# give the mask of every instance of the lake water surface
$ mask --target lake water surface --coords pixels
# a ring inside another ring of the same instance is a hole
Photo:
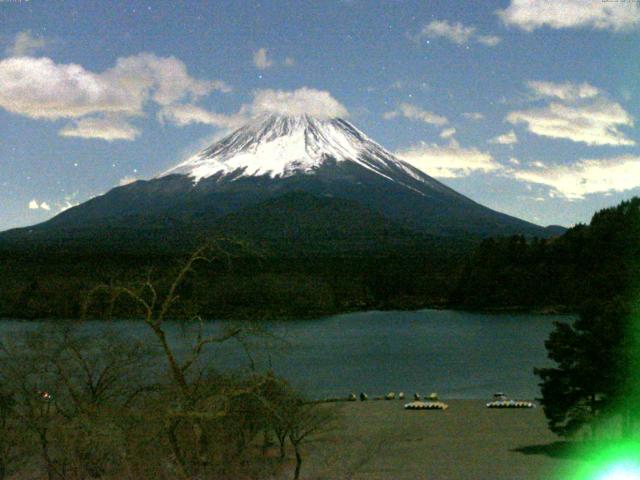
[[[533,373],[533,368],[548,365],[544,343],[556,320],[568,322],[572,318],[526,314],[479,314],[451,311],[423,310],[410,312],[400,311],[354,313],[309,320],[264,323],[266,330],[275,337],[252,341],[248,349],[258,369],[270,367],[314,398],[346,395],[363,391],[371,395],[381,395],[389,391],[426,394],[437,391],[442,398],[487,398],[497,391],[503,391],[513,397],[532,399],[539,396],[538,379]],[[207,362],[218,367],[239,368],[248,366],[248,357],[236,342],[212,348],[207,354]],[[116,328],[136,338],[146,338],[149,328],[141,322],[131,321],[104,322],[90,321],[82,327],[97,335],[106,328]],[[37,327],[38,323],[0,320],[0,336]],[[184,333],[177,322],[168,324],[171,340],[180,349],[184,342]],[[212,321],[205,324],[208,331],[219,330],[223,322]]]

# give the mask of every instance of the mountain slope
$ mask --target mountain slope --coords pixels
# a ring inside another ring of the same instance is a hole
[[[379,213],[369,210],[354,202],[330,197],[320,197],[301,191],[294,191],[236,211],[221,218],[215,225],[215,230],[235,238],[248,239],[263,245],[270,251],[277,250],[280,255],[308,254],[312,252],[335,253],[378,252],[400,248],[406,250],[430,240],[430,238],[391,221]]]

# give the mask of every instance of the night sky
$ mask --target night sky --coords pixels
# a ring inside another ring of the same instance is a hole
[[[640,135],[635,125],[640,114],[640,3],[632,1],[583,0],[393,1],[128,1],[0,0],[0,230],[41,222],[69,207],[129,181],[155,177],[257,113],[273,110],[344,116],[376,141],[429,174],[482,204],[536,223],[569,225],[588,221],[595,211],[640,193]]]

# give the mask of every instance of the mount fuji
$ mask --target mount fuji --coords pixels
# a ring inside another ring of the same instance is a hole
[[[63,239],[136,234],[137,238],[156,239],[184,237],[213,232],[249,237],[310,241],[315,237],[371,240],[417,234],[421,235],[455,237],[478,237],[518,234],[546,237],[555,232],[483,206],[460,194],[395,156],[344,119],[320,119],[305,115],[266,115],[255,119],[204,150],[153,179],[139,181],[113,189],[36,226],[5,232],[0,238],[54,238]]]

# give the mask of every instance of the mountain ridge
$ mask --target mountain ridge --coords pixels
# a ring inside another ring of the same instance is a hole
[[[320,197],[332,197],[355,203],[411,230],[424,234],[447,237],[468,235],[481,237],[520,234],[545,237],[553,233],[545,228],[485,207],[464,196],[396,157],[345,120],[337,118],[321,120],[306,115],[300,116],[269,115],[258,118],[157,177],[118,187],[65,211],[45,222],[34,226],[11,231],[10,236],[28,238],[28,232],[38,230],[53,237],[84,229],[107,229],[114,226],[135,228],[166,223],[199,225],[203,231],[213,227],[226,215],[294,191],[302,191]],[[140,222],[129,222],[131,217],[138,217]]]

